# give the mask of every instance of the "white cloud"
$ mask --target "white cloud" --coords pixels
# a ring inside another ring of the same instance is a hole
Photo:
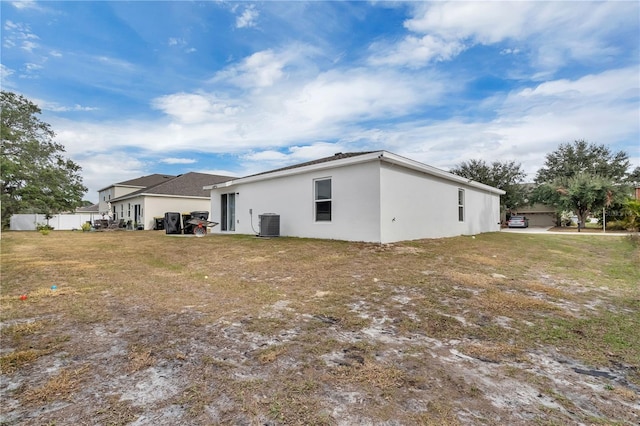
[[[594,57],[602,57],[617,51],[618,47],[607,38],[610,32],[626,24],[636,22],[639,11],[637,2],[468,2],[449,1],[443,2],[415,3],[413,17],[405,21],[404,25],[411,33],[393,45],[375,44],[371,45],[371,62],[379,64],[423,66],[434,60],[447,60],[476,44],[491,45],[513,40],[522,45],[518,50],[525,48],[532,53],[530,57],[533,65],[546,73],[553,72],[571,60],[592,61]],[[514,53],[513,50],[503,50],[503,53]]]
[[[83,178],[83,184],[89,189],[84,198],[97,203],[98,190],[103,188],[111,184],[139,177],[148,174],[148,169],[149,165],[126,152],[117,151],[115,152],[103,153],[99,154],[77,153],[69,156],[72,160],[82,167],[81,173]]]
[[[18,23],[8,20],[4,23],[4,30],[5,30],[3,46],[8,49],[18,46],[22,49],[30,53],[35,49],[39,47],[39,44],[35,41],[40,38],[32,32],[30,27],[28,24]]]
[[[43,104],[42,109],[46,109],[52,111],[58,112],[85,111],[95,111],[99,109],[96,107],[92,107],[84,106],[77,104],[71,106],[44,105]]]
[[[26,72],[31,73],[39,70],[42,69],[42,66],[38,64],[30,63],[25,63],[24,66]]]
[[[52,102],[36,98],[30,99],[34,104],[38,105],[40,109],[44,111],[61,112],[67,112],[90,111],[95,111],[99,109],[97,107],[93,107],[85,106],[77,104],[69,106],[70,105],[61,105],[56,102]]]
[[[259,88],[271,86],[279,80],[283,75],[283,70],[288,60],[287,53],[281,54],[276,54],[273,50],[258,51],[242,61],[239,65],[230,67],[216,74],[211,82],[230,82],[242,88]]]
[[[337,152],[336,149],[340,150],[340,146],[335,143],[321,142],[316,142],[308,145],[300,146],[294,145],[287,148],[284,152],[272,150],[268,150],[253,152],[243,155],[242,159],[247,161],[264,163],[268,162],[272,164],[289,164],[293,162],[304,162],[332,155]]]
[[[481,158],[486,160],[503,159],[520,161],[531,178],[543,164],[545,155],[556,149],[559,144],[585,138],[593,143],[609,145],[624,140],[631,141],[637,138],[640,121],[637,111],[637,94],[640,89],[636,68],[632,67],[590,75],[574,80],[560,80],[543,83],[534,87],[514,91],[502,99],[496,99],[492,105],[498,104],[497,117],[491,120],[464,121],[454,118],[435,124],[407,123],[383,131],[380,137],[389,148],[400,154],[446,169],[472,158]],[[639,154],[637,149],[626,152],[633,158],[637,158]]]
[[[570,141],[577,139],[586,139],[601,142],[608,142],[632,138],[637,132],[640,125],[640,117],[637,113],[637,95],[640,90],[637,68],[629,67],[585,76],[575,80],[564,79],[542,83],[535,87],[513,92],[506,98],[500,112],[504,120],[496,124],[506,139],[524,146],[534,146],[535,142]],[[510,126],[505,126],[505,117],[508,117]]]
[[[197,162],[197,160],[189,158],[178,158],[171,157],[167,158],[164,158],[159,160],[159,162],[167,164],[193,164]]]
[[[372,53],[369,61],[373,66],[384,65],[402,66],[405,65],[416,67],[420,67],[431,62],[449,60],[461,53],[465,48],[464,44],[456,40],[449,41],[438,36],[428,35],[421,37],[416,37],[411,35],[406,37],[400,42],[394,45],[387,45],[380,43],[375,43],[371,45],[369,49]]]
[[[36,43],[29,41],[23,41],[20,48],[28,52],[32,52],[35,49],[39,47],[40,46]]]
[[[175,129],[181,129],[180,124],[189,124],[209,122],[219,120],[227,120],[232,116],[236,114],[240,109],[239,105],[235,105],[228,101],[216,98],[215,95],[211,95],[202,93],[178,93],[176,94],[168,95],[157,98],[152,101],[152,107],[161,111],[176,119],[178,123]]]
[[[3,84],[4,85],[6,80],[12,75],[16,72],[3,64],[0,64],[0,77]]]
[[[410,81],[393,72],[356,69],[345,71],[332,71],[324,73],[306,84],[286,100],[285,105],[290,117],[295,117],[308,123],[341,123],[362,119],[382,118],[407,114],[417,105],[440,97],[443,88],[437,80],[430,81],[425,74]]]
[[[151,106],[166,114],[151,122],[128,121],[97,123],[58,122],[55,126],[59,137],[70,150],[90,150],[102,152],[132,145],[143,151],[168,153],[183,150],[196,150],[206,152],[242,152],[248,150],[259,151],[293,145],[307,145],[318,141],[342,138],[341,129],[355,125],[363,120],[375,119],[390,120],[412,113],[416,107],[438,103],[445,92],[445,86],[437,76],[425,72],[410,80],[397,72],[386,70],[370,72],[364,69],[333,71],[297,81],[287,81],[261,93],[247,92],[232,99],[232,95],[219,92],[177,93],[155,98]],[[327,146],[327,152],[336,148]]]
[[[243,59],[237,64],[232,65],[216,73],[209,83],[215,85],[226,85],[231,84],[241,89],[254,90],[261,90],[288,81],[296,81],[306,78],[311,78],[317,74],[317,66],[313,61],[324,54],[318,48],[304,44],[294,43],[279,49],[268,49],[256,52]]]
[[[338,143],[316,142],[309,145],[303,146],[292,146],[288,149],[290,153],[289,157],[296,162],[301,161],[299,162],[309,161],[330,156],[338,152],[346,151],[342,144]]]
[[[5,31],[10,32],[12,37],[20,39],[39,39],[39,37],[32,32],[30,26],[26,24],[14,22],[10,20],[6,20],[4,27]]]
[[[282,162],[286,161],[288,157],[283,153],[278,151],[272,150],[264,150],[266,151],[251,152],[242,156],[242,159],[246,161],[259,162]]]
[[[100,64],[100,65],[109,67],[113,68],[117,68],[129,71],[135,69],[135,65],[128,61],[117,58],[102,55],[100,56],[95,56],[87,58],[89,60],[94,61]]]
[[[288,165],[300,163],[330,156],[338,152],[344,151],[343,147],[340,143],[320,142],[314,142],[307,145],[298,146],[294,145],[289,147],[283,151],[269,150],[257,151],[253,151],[240,157],[242,164],[243,171],[242,175],[244,176],[288,166]]]
[[[39,3],[33,0],[21,0],[19,1],[15,1],[11,2],[11,5],[15,7],[16,9],[23,10],[30,9],[39,11],[43,11],[47,10],[42,7],[41,7]]]
[[[214,168],[212,169],[198,169],[194,170],[195,172],[209,174],[224,176],[240,177],[248,175],[249,173],[245,174],[241,174],[241,175],[234,171],[233,171],[226,169]]]
[[[180,48],[186,53],[192,53],[198,50],[192,47],[188,47],[188,42],[184,39],[182,38],[170,37],[167,42],[168,47],[176,47]]]
[[[236,18],[236,28],[247,28],[256,26],[256,22],[259,16],[259,12],[258,12],[253,4],[245,8],[242,14]]]
[[[502,55],[516,55],[520,53],[520,49],[516,48],[507,48],[500,51],[501,56]]]
[[[405,27],[415,33],[430,34],[437,34],[444,38],[463,40],[469,38],[473,38],[481,43],[489,44],[498,42],[508,38],[520,38],[525,31],[537,32],[540,21],[535,18],[542,6],[533,2],[436,2],[417,5],[414,17],[405,21]]]

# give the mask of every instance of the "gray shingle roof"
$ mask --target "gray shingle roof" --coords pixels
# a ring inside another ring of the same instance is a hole
[[[150,195],[167,195],[182,196],[209,197],[211,192],[203,190],[204,185],[212,185],[228,181],[235,178],[230,176],[206,174],[202,173],[190,172],[173,178],[169,180],[154,185],[111,200],[112,202],[134,197],[141,194]]]
[[[271,173],[303,167],[342,159],[378,152],[379,151],[367,151],[363,152],[354,152],[344,153],[340,152],[328,157],[297,164],[277,169],[267,171],[259,173],[253,175],[245,176],[246,177],[256,176]]]
[[[76,208],[76,212],[96,212],[96,214],[99,210],[99,204],[93,204],[93,205]]]
[[[177,177],[172,175],[157,174],[153,174],[121,182],[114,185],[131,186],[138,186],[142,188],[147,188],[167,181]]]

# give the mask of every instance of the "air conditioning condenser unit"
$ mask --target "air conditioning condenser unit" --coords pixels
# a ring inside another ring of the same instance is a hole
[[[278,214],[270,213],[265,213],[259,216],[260,229],[259,236],[262,237],[276,237],[280,236],[280,217]]]

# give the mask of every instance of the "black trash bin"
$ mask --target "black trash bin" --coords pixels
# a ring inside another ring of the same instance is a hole
[[[166,234],[181,234],[182,232],[181,221],[181,217],[180,213],[174,212],[166,212],[164,218],[164,228]]]
[[[165,229],[164,224],[164,217],[154,217],[155,224],[154,227],[155,230],[163,230]]]
[[[189,213],[182,213],[182,217],[183,229],[184,234],[192,234],[193,232],[193,225],[189,224],[188,222],[191,218],[191,214]]]
[[[209,212],[207,211],[193,211],[189,214],[191,214],[191,218],[193,218],[203,220],[208,220],[209,214]]]

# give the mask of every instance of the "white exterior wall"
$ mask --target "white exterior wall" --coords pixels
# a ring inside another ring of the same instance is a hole
[[[108,214],[108,204],[111,199],[115,198],[114,194],[115,190],[115,187],[110,187],[103,190],[99,191],[99,207],[98,211],[102,214],[103,213]]]
[[[112,186],[99,191],[99,213],[109,214],[108,204],[111,200],[131,193],[137,191],[141,189],[140,187],[116,186]]]
[[[211,217],[211,204],[209,198],[200,198],[172,197],[152,196],[148,195],[144,197],[143,212],[143,221],[146,230],[152,230],[155,224],[155,217],[164,217],[165,212],[189,213],[193,211],[208,211]]]
[[[438,238],[498,231],[500,227],[500,199],[499,195],[446,180],[442,178],[396,166],[383,163],[381,169],[381,223],[382,243],[427,238]],[[464,189],[464,222],[458,220],[458,189]]]
[[[112,208],[115,208],[117,215],[117,220],[121,219],[134,221],[134,216],[135,212],[134,207],[135,204],[140,204],[142,208],[140,221],[144,226],[144,230],[153,230],[155,223],[155,217],[164,217],[165,212],[189,213],[193,211],[210,211],[211,204],[209,198],[193,197],[154,196],[149,194],[143,196],[135,197],[118,202],[112,203]],[[120,205],[124,206],[122,217]],[[131,205],[129,217],[128,213],[128,208],[129,204]]]
[[[243,234],[257,234],[259,230],[259,215],[265,213],[274,213],[280,215],[280,236],[287,236],[335,239],[355,241],[380,241],[380,227],[379,170],[377,162],[368,162],[345,167],[331,168],[283,177],[213,189],[211,193],[211,220],[221,222],[220,202],[222,193],[236,193],[236,230],[228,232]],[[321,178],[332,178],[332,222],[316,222],[314,214],[314,180]],[[220,225],[213,228],[212,232],[223,233]],[[253,212],[252,217],[249,213],[250,208]]]
[[[135,215],[134,205],[143,203],[143,197],[137,197],[135,198],[127,199],[123,201],[117,202],[112,203],[112,210],[115,211],[117,220],[123,219],[125,222],[129,220],[134,221],[134,213]],[[144,219],[145,210],[143,210],[142,214]]]
[[[460,235],[471,235],[489,232],[496,232],[500,231],[500,195],[470,187],[462,187],[465,191],[465,213],[464,228]]]

